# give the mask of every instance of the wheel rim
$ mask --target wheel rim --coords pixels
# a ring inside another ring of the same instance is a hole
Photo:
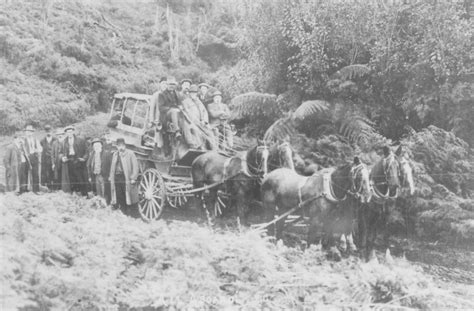
[[[139,212],[142,218],[147,221],[157,220],[161,215],[163,210],[165,199],[164,184],[161,175],[155,170],[146,170],[141,177],[140,184]]]

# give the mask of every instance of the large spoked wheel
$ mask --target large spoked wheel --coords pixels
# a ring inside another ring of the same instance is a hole
[[[140,180],[139,191],[139,213],[143,220],[147,221],[151,221],[159,219],[163,211],[164,206],[166,201],[166,190],[165,186],[164,181],[159,171],[155,169],[147,169],[142,175]]]

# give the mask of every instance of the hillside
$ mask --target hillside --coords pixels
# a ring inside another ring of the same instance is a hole
[[[46,123],[58,126],[82,120],[87,114],[108,109],[111,97],[115,92],[129,91],[149,94],[153,92],[160,77],[171,74],[180,79],[187,77],[199,82],[204,80],[204,74],[208,74],[222,65],[232,61],[232,47],[236,39],[228,32],[221,29],[232,21],[220,21],[219,15],[209,23],[199,22],[199,12],[211,13],[205,3],[191,7],[184,2],[167,10],[166,5],[149,1],[107,1],[103,2],[81,1],[29,1],[0,2],[0,102],[0,135],[22,129],[28,122],[40,127]],[[177,33],[169,32],[168,24],[172,22]],[[175,44],[183,44],[170,47],[170,37],[175,39]],[[195,24],[203,26],[197,34]]]
[[[186,221],[160,221],[149,224],[125,216],[106,207],[99,200],[88,200],[64,194],[47,194],[36,196],[28,194],[20,197],[6,195],[1,206],[3,253],[1,274],[3,305],[12,308],[52,310],[100,310],[106,308],[118,308],[124,310],[131,308],[155,308],[180,309],[193,307],[202,310],[281,308],[285,309],[316,308],[332,308],[473,309],[472,286],[437,281],[403,259],[380,258],[380,262],[363,263],[354,256],[336,263],[327,261],[319,248],[311,248],[306,251],[271,243],[266,237],[245,229],[235,232],[210,228]]]

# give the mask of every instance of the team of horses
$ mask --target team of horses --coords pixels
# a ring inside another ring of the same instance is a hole
[[[199,197],[205,210],[213,210],[219,203],[218,191],[225,191],[229,197],[229,208],[237,212],[241,224],[248,225],[247,216],[252,201],[260,201],[263,208],[266,223],[261,226],[278,239],[282,238],[286,216],[290,214],[298,214],[303,219],[308,219],[307,245],[321,243],[324,248],[334,249],[339,240],[335,237],[342,237],[350,252],[357,250],[353,237],[353,232],[357,231],[357,243],[367,258],[374,248],[377,231],[386,227],[389,215],[396,199],[400,194],[402,189],[408,189],[411,196],[414,192],[413,172],[407,155],[400,146],[394,153],[382,158],[371,166],[367,166],[356,159],[354,163],[349,163],[315,172],[310,176],[303,176],[295,171],[295,162],[300,166],[302,161],[288,142],[267,145],[260,142],[251,149],[231,157],[213,151],[205,153],[195,159],[192,165],[192,175],[194,187],[198,188],[211,185],[207,193],[201,193]],[[384,243],[388,245],[388,231],[382,230],[385,234]]]

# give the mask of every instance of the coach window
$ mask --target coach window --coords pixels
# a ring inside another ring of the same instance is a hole
[[[132,124],[134,110],[137,102],[137,100],[133,99],[127,99],[124,105],[122,119],[122,123],[125,125],[131,126]]]
[[[140,100],[136,102],[136,105],[133,118],[132,126],[135,127],[140,128],[144,128],[146,124],[146,120],[148,109],[148,105],[146,101]]]

